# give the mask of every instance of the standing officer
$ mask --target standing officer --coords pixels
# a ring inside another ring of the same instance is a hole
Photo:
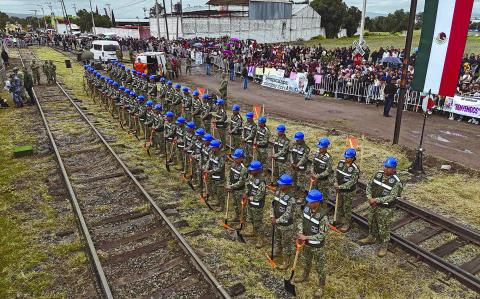
[[[229,130],[228,132],[230,136],[230,141],[232,148],[232,149],[239,148],[241,145],[241,137],[243,124],[243,120],[239,112],[240,112],[240,106],[236,104],[235,103],[232,107],[232,115],[230,119],[229,126]]]
[[[175,139],[176,141],[176,158],[177,170],[183,170],[185,166],[184,163],[184,151],[183,151],[185,147],[185,121],[186,121],[184,117],[181,116],[176,119],[176,127],[175,131],[176,135]]]
[[[180,116],[181,110],[181,105],[183,97],[181,93],[181,85],[180,83],[176,83],[175,86],[175,90],[173,94],[172,106],[173,111],[176,116]]]
[[[241,148],[236,148],[232,155],[233,162],[230,167],[229,181],[225,189],[227,192],[231,192],[234,209],[235,213],[235,217],[233,221],[239,221],[240,213],[240,208],[241,202],[246,180],[248,176],[248,171],[242,162],[244,158],[244,152]]]
[[[186,163],[186,165],[184,165],[184,171],[185,173],[188,168],[188,164],[193,162],[194,161],[190,160],[192,158],[193,150],[194,139],[196,126],[195,126],[194,122],[191,121],[186,124],[185,141],[184,155],[186,155],[187,156],[183,158]]]
[[[56,73],[56,66],[51,59],[50,61],[49,59],[49,64],[51,75],[51,76],[53,83],[57,82]]]
[[[45,60],[43,66],[42,64],[42,69],[47,79],[47,84],[50,85],[52,84],[52,79],[50,69],[50,67],[47,60]],[[99,77],[98,75],[97,77]]]
[[[192,93],[192,119],[195,123],[197,127],[200,127],[201,125],[201,118],[202,104],[200,99],[199,98],[199,92],[196,90],[195,89]]]
[[[296,205],[292,190],[293,180],[291,176],[287,174],[284,174],[278,179],[277,183],[280,187],[275,192],[270,215],[272,223],[275,227],[275,234],[274,238],[276,251],[278,256],[280,252],[283,252],[283,263],[279,267],[280,270],[284,270],[289,267],[293,253],[295,238],[294,228]]]
[[[183,96],[181,102],[182,110],[182,114],[186,119],[187,120],[192,120],[192,99],[189,93],[189,88],[185,86],[182,88]]]
[[[272,156],[273,162],[273,175],[274,179],[272,179],[272,186],[277,184],[276,180],[280,177],[281,174],[288,172],[286,165],[287,160],[289,151],[290,141],[286,136],[285,132],[286,128],[284,124],[279,124],[276,129],[277,133],[277,137],[274,142],[272,152],[273,150]]]
[[[36,60],[32,60],[31,65],[32,72],[34,81],[34,85],[40,85],[40,74],[39,70],[40,66],[36,63]]]
[[[159,91],[157,94],[157,101],[161,103],[163,105],[165,105],[165,98],[167,90],[166,80],[165,77],[161,77],[160,80],[160,86]]]
[[[248,202],[248,207],[247,211],[249,220],[252,224],[253,230],[253,236],[255,236],[257,240],[255,247],[258,249],[263,247],[264,228],[263,217],[263,212],[265,203],[266,189],[266,185],[262,175],[262,165],[258,160],[253,160],[248,167],[249,175],[246,181],[243,196]]]
[[[293,175],[292,176],[294,179],[296,190],[299,200],[304,197],[304,192],[306,185],[306,174],[309,152],[310,154],[310,148],[306,144],[304,140],[304,132],[296,132],[294,136],[295,144],[291,145],[289,152],[290,167],[290,171]]]
[[[258,126],[254,144],[254,149],[256,152],[256,159],[260,161],[263,165],[267,165],[268,155],[268,149],[270,133],[269,129],[266,126],[266,117],[262,116],[258,120]],[[268,170],[268,167],[265,167],[265,170]]]
[[[303,210],[302,216],[298,226],[298,239],[306,244],[302,252],[303,270],[302,275],[294,280],[297,283],[308,281],[314,258],[316,261],[316,268],[319,279],[318,288],[313,296],[319,298],[322,296],[326,278],[326,274],[324,269],[325,265],[325,237],[328,230],[327,226],[328,222],[327,215],[321,212],[320,205],[323,200],[323,194],[318,190],[312,189],[308,194],[305,200],[307,203]]]
[[[148,91],[148,95],[149,95],[151,99],[155,99],[156,101],[157,95],[157,85],[155,81],[155,77],[156,76],[152,75],[148,77],[150,82],[147,83]]]
[[[199,185],[202,178],[201,175],[201,171],[202,163],[201,165],[202,157],[203,143],[203,139],[205,132],[203,128],[200,128],[195,131],[195,140],[191,144],[189,149],[192,153],[192,161],[191,159],[192,167],[192,173],[193,177],[192,180],[194,185],[197,186]]]
[[[325,137],[320,139],[317,145],[318,151],[314,156],[310,171],[311,178],[313,181],[312,188],[320,190],[325,196],[327,199],[330,192],[331,180],[333,178],[332,173],[333,173],[332,166],[332,159],[328,152],[327,153],[330,142],[328,138]]]
[[[203,94],[202,99],[202,108],[201,115],[200,115],[202,123],[202,127],[207,131],[205,132],[211,132],[211,125],[212,111],[212,107],[210,103],[209,102],[209,95],[207,94]]]
[[[246,159],[246,163],[248,164],[253,158],[253,145],[257,129],[257,126],[253,120],[254,114],[253,112],[247,112],[246,115],[246,122],[243,127],[242,134],[242,142],[244,147]]]
[[[167,111],[165,115],[164,137],[165,141],[167,144],[167,150],[166,154],[169,159],[168,163],[169,163],[173,160],[174,156],[174,152],[176,129],[175,125],[173,123],[173,119],[174,115],[172,111]]]
[[[162,113],[162,105],[160,104],[156,104],[154,108],[154,114],[152,124],[152,134],[154,134],[152,141],[154,143],[151,145],[159,149],[160,157],[164,156],[165,152],[164,126],[164,121]]]
[[[226,144],[226,137],[227,117],[228,117],[226,112],[224,108],[225,106],[225,101],[222,99],[218,99],[216,102],[217,108],[217,112],[216,110],[214,121],[215,127],[218,133],[218,135],[222,143],[222,144]],[[223,148],[226,149],[226,147]]]
[[[167,110],[172,111],[173,114],[173,101],[175,92],[173,88],[172,87],[173,83],[171,81],[167,81],[167,86],[165,98],[164,102]]]
[[[337,166],[335,187],[338,198],[338,209],[337,213],[338,221],[341,225],[340,230],[342,232],[346,232],[350,229],[352,218],[351,220],[352,210],[352,202],[356,195],[356,187],[360,173],[359,167],[355,164],[356,156],[356,150],[353,148],[349,148],[344,153],[344,158],[346,159],[340,161]]]
[[[224,155],[221,154],[221,142],[218,140],[212,140],[209,146],[211,148],[211,152],[205,168],[205,170],[208,174],[208,179],[207,184],[210,195],[212,195],[213,203],[220,206],[219,212],[223,211],[225,203],[225,160]]]
[[[390,240],[390,228],[396,204],[401,195],[403,186],[400,180],[396,174],[397,160],[395,157],[388,157],[384,162],[384,170],[376,173],[367,185],[366,193],[370,207],[368,212],[369,236],[358,241],[362,245],[372,244],[378,241],[380,245],[377,255],[381,257],[385,256],[388,248],[388,244]]]

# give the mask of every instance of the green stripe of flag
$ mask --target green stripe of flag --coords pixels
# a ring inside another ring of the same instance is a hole
[[[437,14],[439,0],[426,0],[425,3],[423,21],[420,41],[418,54],[416,59],[415,66],[414,78],[412,84],[413,89],[419,91],[423,91],[424,86],[429,62],[431,49],[433,40]]]

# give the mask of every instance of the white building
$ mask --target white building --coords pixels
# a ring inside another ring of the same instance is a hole
[[[180,15],[167,15],[167,20],[170,40],[178,37],[188,38],[199,37],[219,37],[227,35],[241,39],[254,39],[261,43],[287,42],[301,39],[306,40],[319,35],[324,36],[324,30],[321,26],[321,16],[307,4],[292,5],[292,18],[264,20],[250,20],[248,14],[248,6],[241,6],[239,10],[232,10],[240,7],[238,6],[227,6],[227,10],[223,10],[224,5],[218,10],[198,10],[188,12],[184,10],[183,17]],[[156,18],[150,18],[150,32],[152,36],[158,37]],[[166,37],[165,19],[163,15],[159,19],[160,37]]]

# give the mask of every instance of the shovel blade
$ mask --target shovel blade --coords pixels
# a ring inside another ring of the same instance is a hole
[[[294,296],[296,296],[296,290],[295,285],[291,283],[291,280],[288,280],[284,279],[284,287],[287,292]]]
[[[246,243],[246,241],[243,236],[239,230],[236,230],[236,234],[239,241],[243,243]]]
[[[187,182],[190,188],[194,191],[195,191],[195,189],[193,185],[191,180],[187,180],[189,181]]]

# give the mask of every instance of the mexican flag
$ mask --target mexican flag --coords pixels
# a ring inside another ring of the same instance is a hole
[[[412,85],[413,89],[418,91],[446,96],[453,96],[455,92],[458,78],[461,61],[465,47],[468,28],[474,0],[426,0],[425,4],[422,29],[418,55],[415,64],[415,71]]]

